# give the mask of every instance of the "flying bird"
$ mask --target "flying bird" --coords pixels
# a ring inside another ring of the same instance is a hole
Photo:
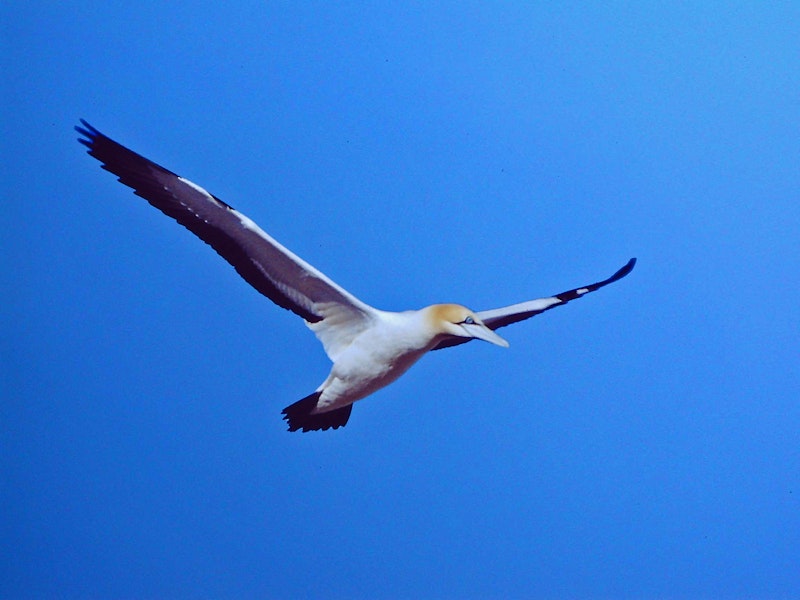
[[[136,194],[192,232],[228,261],[249,284],[276,304],[297,314],[316,335],[333,364],[329,375],[314,392],[282,410],[290,431],[325,430],[344,426],[350,418],[353,403],[388,385],[404,373],[427,352],[480,339],[506,348],[509,344],[494,331],[565,304],[618,280],[630,273],[636,262],[635,257],[607,279],[558,294],[492,310],[475,311],[458,304],[435,304],[421,309],[402,312],[387,312],[367,305],[279,243],[247,217],[201,187],[119,144],[83,120],[75,128],[89,153]]]

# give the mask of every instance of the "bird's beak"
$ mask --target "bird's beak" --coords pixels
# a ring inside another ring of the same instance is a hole
[[[485,325],[481,323],[474,323],[476,324],[463,325],[464,329],[474,338],[483,340],[505,348],[509,347],[509,343],[503,338],[490,329]]]

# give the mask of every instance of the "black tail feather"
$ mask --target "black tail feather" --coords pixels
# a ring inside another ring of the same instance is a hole
[[[326,430],[331,428],[336,429],[347,424],[352,410],[352,404],[328,412],[311,414],[317,405],[321,392],[317,391],[306,397],[283,409],[282,413],[289,426],[289,431],[296,431],[300,429],[304,432],[315,430]]]

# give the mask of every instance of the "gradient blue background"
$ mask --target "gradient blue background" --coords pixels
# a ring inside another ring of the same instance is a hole
[[[0,597],[14,598],[791,598],[800,591],[800,36],[798,3],[383,3],[163,3],[17,2],[2,7],[2,273],[2,544]],[[481,310],[558,292],[608,276],[633,255],[640,261],[631,276],[585,299],[503,331],[511,349],[476,343],[427,356],[398,382],[356,406],[346,429],[313,434],[288,434],[278,411],[316,388],[329,370],[322,348],[298,318],[261,297],[210,249],[115,181],[74,139],[79,116],[133,149],[208,188],[356,295],[379,308],[401,310],[449,300]]]

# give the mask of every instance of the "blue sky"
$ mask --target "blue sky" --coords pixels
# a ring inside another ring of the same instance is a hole
[[[2,598],[154,598],[788,598],[800,589],[800,393],[797,291],[800,286],[800,41],[797,3],[385,3],[380,7],[346,3],[30,3],[3,6],[3,272],[6,290],[2,310]],[[210,249],[122,186],[83,151],[72,128],[81,116],[122,143],[207,188],[366,302],[394,311],[450,300],[481,310],[547,295],[605,278],[634,255],[640,260],[631,276],[583,300],[504,330],[510,349],[476,343],[428,355],[399,381],[356,406],[346,429],[305,435],[286,433],[279,409],[313,391],[330,368],[320,345],[297,317],[262,298]]]

